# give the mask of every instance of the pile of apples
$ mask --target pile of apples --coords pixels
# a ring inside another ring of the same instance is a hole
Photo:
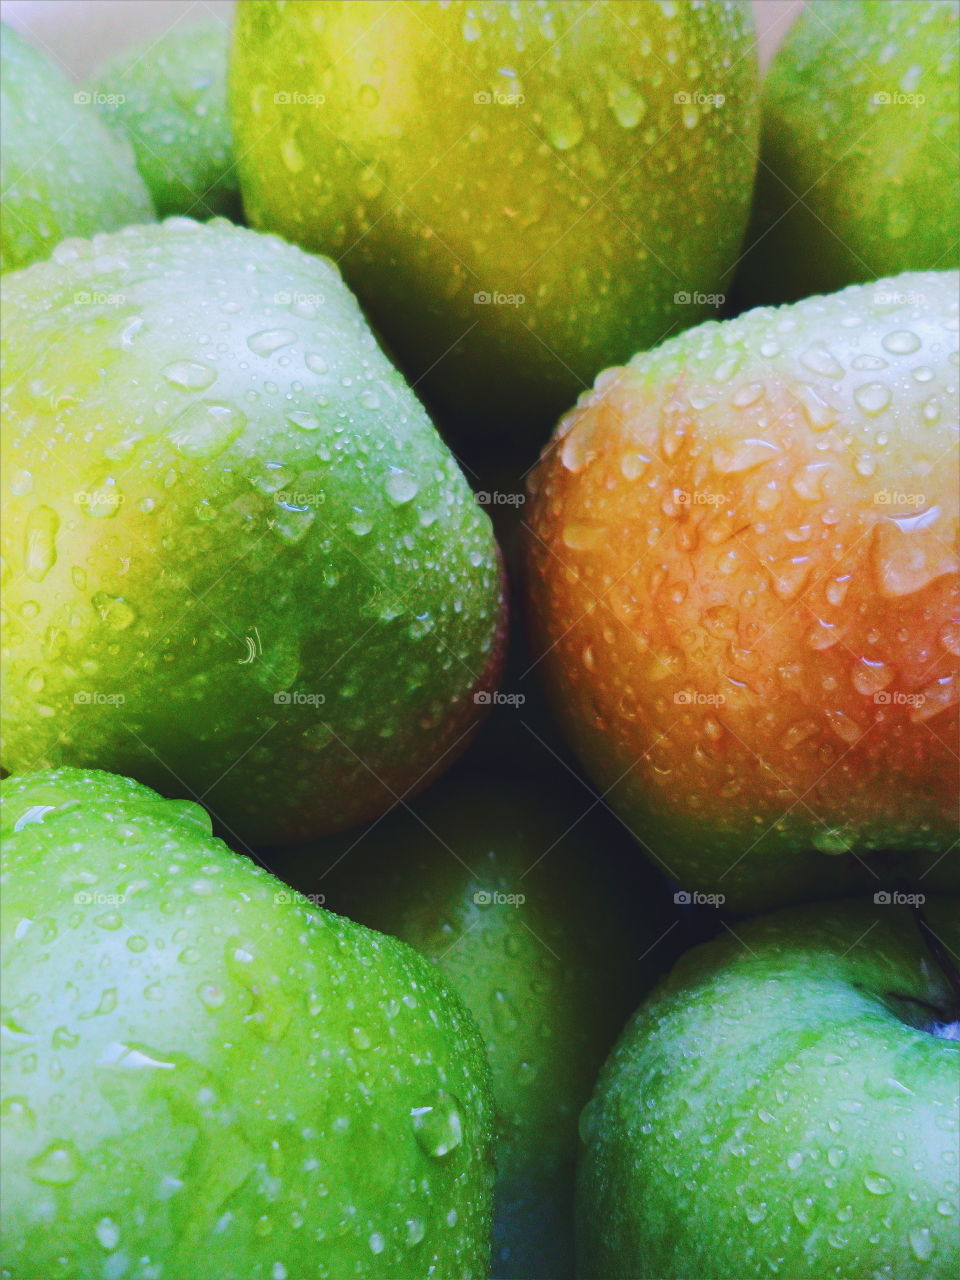
[[[960,1271],[960,851],[958,847],[958,6],[954,0],[807,0],[761,83],[753,8],[742,0],[243,0],[231,23],[183,21],[76,82],[22,31],[2,33],[3,899],[2,1277],[11,1280],[952,1280]]]

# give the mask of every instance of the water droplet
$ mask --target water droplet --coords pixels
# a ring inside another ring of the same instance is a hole
[[[91,602],[102,621],[113,630],[124,630],[135,622],[137,615],[135,610],[123,597],[113,596],[101,591],[94,595]]]
[[[425,1154],[432,1158],[440,1158],[456,1148],[462,1140],[462,1124],[459,1103],[455,1096],[439,1089],[422,1105],[412,1108],[410,1113],[416,1140]]]
[[[733,474],[749,470],[771,461],[781,452],[778,446],[758,438],[749,438],[738,442],[729,448],[719,447],[714,449],[712,456],[713,465],[719,474]]]
[[[635,86],[611,71],[608,75],[607,102],[617,121],[623,128],[634,128],[641,120],[646,112],[647,104]]]
[[[103,1248],[107,1250],[115,1250],[120,1240],[120,1230],[116,1223],[106,1216],[98,1221],[94,1229],[96,1238]]]
[[[491,997],[491,1006],[494,1024],[500,1034],[508,1035],[514,1032],[521,1023],[515,1006],[506,993],[501,990],[495,990]]]
[[[218,375],[216,369],[204,363],[192,361],[176,361],[166,365],[162,371],[163,377],[170,383],[179,388],[191,390],[202,390],[210,386],[216,379]]]
[[[406,1221],[406,1235],[405,1242],[409,1248],[421,1242],[424,1238],[426,1229],[423,1221],[417,1218],[411,1218]]]
[[[412,500],[419,493],[419,483],[415,476],[402,468],[391,466],[390,471],[386,484],[387,493],[390,500],[399,506]]]
[[[9,490],[12,496],[19,497],[28,495],[32,491],[34,482],[32,474],[28,471],[22,469],[14,471],[11,475],[9,483]]]
[[[846,1163],[848,1152],[843,1148],[834,1146],[829,1148],[827,1152],[827,1160],[829,1165],[833,1168],[840,1168]]]
[[[887,408],[891,401],[891,392],[888,386],[879,382],[865,383],[854,390],[853,397],[856,403],[863,411],[871,416],[875,416]]]
[[[55,511],[46,505],[34,507],[27,519],[24,538],[24,559],[27,576],[33,581],[41,582],[56,562],[56,538],[60,521]]]
[[[185,457],[203,459],[209,459],[222,453],[242,432],[248,420],[242,412],[224,404],[204,402],[192,404],[175,419],[169,437],[171,444]]]
[[[921,346],[921,341],[917,334],[910,330],[897,330],[886,335],[883,339],[882,344],[885,349],[895,354],[908,354],[917,350]]]
[[[808,370],[822,376],[834,379],[842,377],[844,371],[842,367],[833,355],[824,346],[813,346],[805,351],[800,357],[800,363]]]
[[[836,829],[819,828],[813,835],[813,844],[820,852],[832,856],[843,854],[849,851],[850,845],[843,831]]]
[[[588,524],[580,522],[566,524],[562,530],[562,538],[565,545],[572,550],[591,550],[606,543],[607,535],[605,526],[601,524]]]
[[[922,1261],[927,1261],[933,1256],[936,1247],[935,1242],[928,1228],[915,1228],[910,1231],[909,1238],[911,1248],[915,1256]]]
[[[283,163],[290,172],[296,174],[301,172],[305,166],[305,159],[294,135],[291,134],[280,143],[280,152]]]
[[[868,1172],[863,1179],[864,1185],[868,1192],[875,1195],[882,1196],[891,1194],[894,1190],[892,1182],[884,1176],[875,1172]]]
[[[689,129],[696,127],[700,119],[700,111],[696,104],[691,102],[683,105],[681,113],[681,119],[684,126]]]
[[[568,150],[578,145],[584,136],[584,124],[574,104],[567,98],[559,94],[549,94],[544,96],[543,105],[543,125],[548,141],[559,150]]]
[[[290,329],[267,329],[253,334],[247,340],[247,345],[254,354],[262,357],[266,357],[296,341],[296,334]]]
[[[78,1150],[73,1142],[55,1142],[27,1163],[27,1171],[33,1180],[44,1185],[61,1186],[69,1185],[76,1181],[81,1171],[81,1163]]]
[[[311,371],[318,374],[325,374],[328,370],[328,363],[319,353],[309,352],[304,356],[304,362]]]
[[[799,384],[795,390],[795,394],[801,405],[805,417],[812,431],[820,433],[826,430],[837,422],[840,413],[810,384]]]
[[[889,686],[894,677],[894,671],[883,662],[870,660],[863,658],[855,667],[852,679],[853,684],[857,691],[865,696],[871,696]]]
[[[286,421],[291,425],[303,431],[312,432],[318,430],[322,425],[320,419],[316,416],[307,412],[293,411],[286,414]]]

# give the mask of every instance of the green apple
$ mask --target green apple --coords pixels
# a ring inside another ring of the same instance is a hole
[[[501,645],[500,570],[490,523],[412,392],[382,353],[332,263],[228,222],[171,221],[59,246],[53,260],[5,277],[3,470],[7,488],[3,540],[8,615],[3,651],[3,763],[13,772],[67,763],[124,772],[164,792],[202,799],[236,846],[282,842],[348,827],[376,815],[451,761],[480,715]]]
[[[130,1276],[196,1280],[258,1280],[485,1276],[489,1249],[492,1113],[488,1072],[478,1031],[459,999],[412,949],[313,906],[211,836],[209,816],[194,803],[164,799],[127,778],[70,768],[9,779],[3,785],[4,1102],[3,1183],[4,1276],[65,1280]]]
[[[748,213],[757,150],[758,108],[750,6],[739,2],[638,4],[630,0],[518,3],[484,0],[399,4],[384,0],[273,3],[259,0],[238,7],[230,75],[231,106],[245,209],[252,224],[335,257],[370,317],[450,435],[523,435],[538,442],[561,411],[598,370],[709,314],[737,257]]]
[[[630,1011],[673,957],[668,947],[676,935],[658,909],[658,886],[650,872],[640,877],[624,868],[635,864],[618,824],[601,822],[593,796],[584,789],[579,805],[558,794],[558,786],[515,785],[498,778],[465,772],[432,790],[410,810],[394,813],[365,832],[285,854],[281,872],[300,888],[324,891],[328,907],[402,939],[429,958],[466,1002],[486,1040],[498,1113],[493,1275],[526,1280],[565,1280],[573,1275],[573,1199],[577,1117],[590,1094],[601,1063]]]
[[[790,1280],[952,1280],[960,1268],[958,1221],[958,1084],[960,1073],[960,981],[953,966],[960,943],[960,899],[933,900],[921,927],[898,902],[920,895],[878,893],[874,905],[852,902],[785,910],[751,922],[687,954],[629,1024],[601,1074],[593,1099],[582,1115],[578,1194],[578,1248],[583,1280],[636,1280],[638,1276],[712,1280],[722,1277],[784,1277]]]
[[[89,87],[107,119],[128,137],[159,216],[182,214],[200,218],[220,214],[231,217],[240,214],[239,189],[234,160],[227,105],[227,57],[230,29],[222,21],[211,19],[183,27],[175,27],[158,39],[118,54],[99,70]]]
[[[907,270],[945,269],[960,266],[956,221],[958,106],[960,67],[957,4],[940,0],[819,0],[805,7],[770,68],[763,87],[761,164],[741,286],[748,303],[782,302]]]
[[[2,189],[2,229],[0,233],[0,270],[17,269],[46,256],[64,237],[89,235],[133,223],[154,221],[154,212],[146,186],[137,171],[128,142],[114,135],[101,119],[88,90],[78,90],[48,58],[5,24],[0,29],[0,113],[4,122],[0,142],[0,185]]]

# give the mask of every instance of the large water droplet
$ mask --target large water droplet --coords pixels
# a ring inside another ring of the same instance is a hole
[[[28,1175],[35,1181],[44,1185],[59,1186],[69,1185],[76,1181],[81,1171],[81,1162],[78,1150],[73,1142],[56,1141],[27,1163]]]
[[[172,444],[183,456],[191,458],[208,459],[219,455],[241,434],[247,422],[246,415],[226,404],[204,402],[192,404],[175,419],[169,437]]]
[[[33,508],[28,517],[25,530],[24,551],[24,559],[27,576],[33,581],[38,582],[43,580],[56,562],[56,538],[60,523],[57,513],[50,507],[43,505]]]
[[[102,621],[113,630],[124,630],[136,620],[137,615],[135,610],[123,597],[113,596],[105,592],[98,592],[92,598],[92,604]]]
[[[419,493],[419,483],[415,476],[401,468],[391,466],[386,483],[387,495],[392,502],[400,506],[410,501]]]
[[[167,381],[178,388],[193,390],[202,390],[210,386],[216,379],[218,375],[216,369],[205,363],[194,361],[184,360],[172,362],[163,368],[162,375]]]
[[[296,334],[290,329],[267,329],[253,334],[247,340],[247,345],[254,354],[263,357],[268,356],[281,349],[293,343],[296,339]]]
[[[414,1132],[418,1144],[425,1154],[432,1158],[438,1158],[446,1155],[457,1147],[462,1141],[462,1123],[459,1103],[455,1096],[443,1090],[438,1090],[422,1105],[412,1108],[410,1113]]]

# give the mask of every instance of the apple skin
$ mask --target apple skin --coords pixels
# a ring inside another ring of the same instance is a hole
[[[65,768],[5,780],[3,924],[6,1047],[3,1163],[4,1274],[59,1280],[126,1274],[193,1280],[269,1280],[279,1274],[331,1280],[353,1277],[485,1276],[489,1247],[492,1105],[482,1041],[461,1001],[411,948],[306,903],[280,882],[212,837],[208,814],[194,803],[166,800],[127,778]]]
[[[779,303],[908,270],[950,269],[960,265],[956,228],[958,97],[960,70],[957,5],[930,0],[819,0],[802,11],[764,78],[762,97],[762,144],[753,214],[739,281],[746,304]]]
[[[663,913],[664,886],[650,869],[637,866],[628,838],[608,814],[605,822],[587,788],[571,800],[569,782],[555,773],[550,784],[520,784],[472,770],[467,762],[403,812],[398,810],[370,828],[269,858],[271,868],[305,892],[323,892],[327,907],[403,940],[429,959],[464,1000],[484,1038],[491,1067],[497,1118],[492,1276],[513,1280],[569,1280],[574,1274],[573,1212],[577,1119],[592,1090],[597,1072],[629,1014],[675,957],[677,933]],[[509,901],[488,900],[497,892]]]
[[[173,29],[147,44],[124,50],[99,69],[89,88],[106,100],[99,104],[108,123],[128,138],[159,217],[185,215],[200,219],[220,214],[239,221],[241,209],[227,105],[227,63],[230,34],[227,23],[212,19]]]
[[[578,1177],[578,1258],[582,1280],[635,1280],[639,1276],[682,1277],[687,1280],[784,1276],[794,1280],[952,1280],[960,1267],[957,1188],[959,1043],[924,1029],[929,1003],[957,1017],[947,979],[933,961],[907,907],[845,903],[782,910],[690,951],[634,1016],[602,1071],[593,1097],[581,1119],[582,1143]],[[960,899],[942,899],[926,904],[931,927],[954,953],[960,948]]]
[[[238,6],[230,74],[231,103],[244,203],[251,224],[336,258],[351,288],[450,438],[523,436],[540,444],[559,413],[600,369],[711,313],[707,302],[677,302],[676,294],[716,294],[736,261],[747,220],[758,147],[758,93],[751,10],[742,3],[638,5],[630,1],[525,4],[470,2],[400,4],[379,0],[276,4],[266,0]],[[722,94],[724,103],[674,100]],[[515,300],[477,304],[479,294]]]
[[[277,843],[349,827],[374,816],[452,762],[485,708],[473,696],[488,689],[498,669],[503,627],[499,558],[489,522],[412,392],[382,353],[333,265],[269,237],[221,222],[171,221],[59,247],[53,261],[4,278],[4,472],[8,485],[2,549],[8,573],[3,681],[4,765],[13,772],[70,763],[124,772],[163,792],[201,797],[236,847]]]
[[[0,23],[0,113],[4,119],[0,149],[0,183],[3,191],[0,239],[0,271],[16,269],[47,256],[60,239],[116,229],[128,223],[151,222],[155,216],[147,189],[136,168],[128,143],[112,134],[92,104],[76,101],[77,90],[56,65],[9,27]]]
[[[691,331],[601,377],[562,422],[533,477],[527,569],[534,653],[541,654],[554,709],[592,779],[662,867],[688,890],[725,895],[727,909],[739,912],[876,885],[877,867],[922,878],[927,889],[960,890],[954,750],[957,737],[958,553],[956,324],[958,296],[956,273],[909,274],[776,310],[762,309]]]

